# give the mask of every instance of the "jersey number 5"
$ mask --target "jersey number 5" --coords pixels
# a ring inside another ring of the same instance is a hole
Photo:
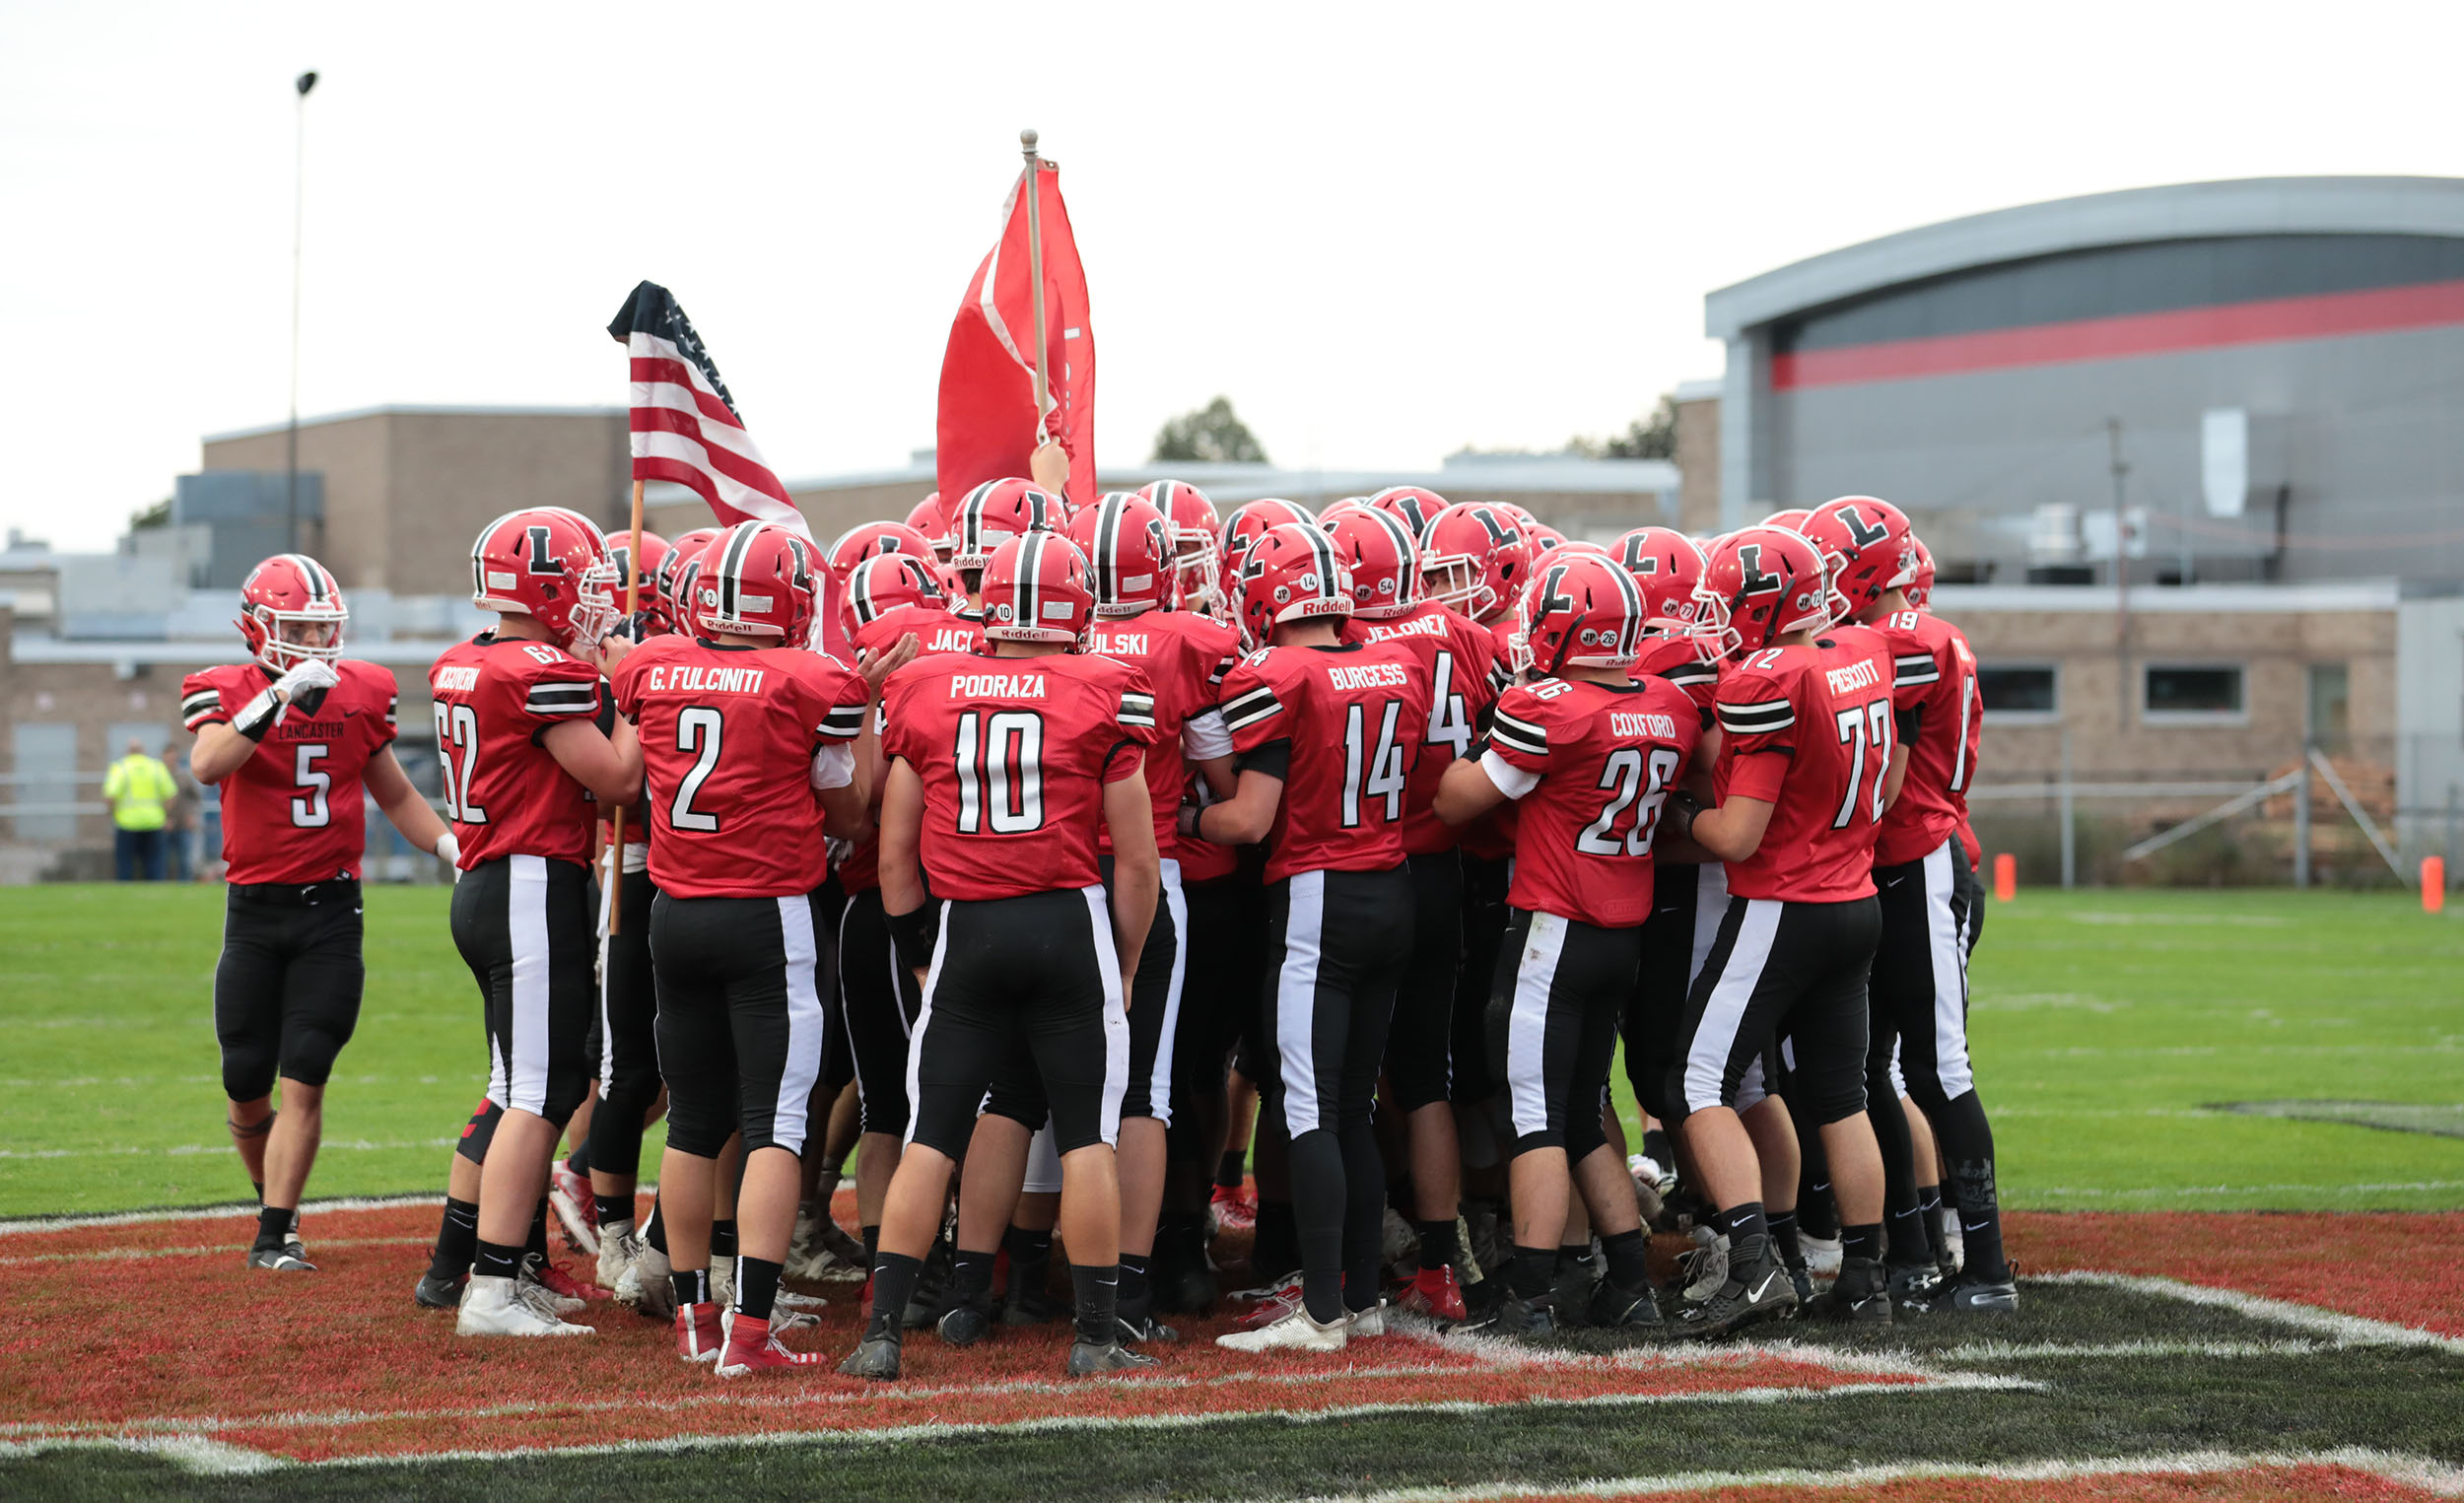
[[[332,776],[313,765],[329,756],[329,747],[321,744],[301,744],[296,747],[295,783],[302,795],[290,799],[291,821],[296,828],[321,828],[327,826],[331,819],[328,797]]]
[[[1037,713],[1000,710],[988,715],[970,710],[959,717],[954,764],[959,787],[958,833],[983,834],[988,822],[992,833],[1004,835],[1028,833],[1040,829],[1044,821],[1041,789],[1043,723]]]

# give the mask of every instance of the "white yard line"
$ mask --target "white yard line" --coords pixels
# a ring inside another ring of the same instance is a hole
[[[2028,1275],[2031,1282],[2089,1284],[2172,1298],[2188,1303],[2228,1309],[2253,1318],[2278,1323],[2353,1344],[2404,1345],[2428,1347],[2464,1355],[2464,1339],[2427,1330],[2334,1312],[2313,1306],[2160,1277],[2088,1271]]]

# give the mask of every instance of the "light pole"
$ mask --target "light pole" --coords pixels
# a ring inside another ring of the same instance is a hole
[[[300,547],[298,436],[299,432],[298,394],[304,185],[305,103],[319,79],[314,70],[301,73],[296,79],[295,149],[294,280],[291,322],[289,415],[287,446],[287,548],[296,553]]]

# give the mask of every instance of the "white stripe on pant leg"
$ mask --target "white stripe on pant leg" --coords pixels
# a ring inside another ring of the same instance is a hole
[[[951,905],[944,903],[941,909],[932,956],[922,990],[922,1002],[909,1042],[906,1081],[909,1106],[909,1121],[902,1136],[902,1145],[913,1144],[915,1131],[922,1115],[920,1060],[931,1014],[934,990],[942,970],[950,925]],[[893,963],[899,965],[894,946]]]
[[[835,990],[842,1029],[848,1028],[848,1019],[853,1006],[846,980],[849,968],[848,923],[856,905],[854,898],[842,905],[837,934],[838,978]],[[865,1100],[861,1068],[855,1071],[860,1121],[860,1112]],[[851,1033],[849,1043],[851,1058],[855,1058],[855,1049]],[[895,969],[892,974],[893,986],[896,982]],[[895,967],[895,954],[893,950],[893,963]]]
[[[1049,1114],[1046,1121],[1031,1136],[1024,1165],[1020,1194],[1060,1194],[1064,1188],[1064,1180],[1052,1118]]]
[[[1689,959],[1687,986],[1689,990],[1700,974],[1716,941],[1718,929],[1728,904],[1728,889],[1724,864],[1714,861],[1700,864],[1697,868],[1693,945]]]
[[[1931,958],[1936,1077],[1947,1099],[1954,1100],[1974,1089],[1965,1034],[1965,948],[1952,906],[1955,835],[1923,859],[1927,936]]]
[[[1172,1073],[1178,1024],[1185,987],[1188,952],[1188,914],[1179,861],[1168,857],[1160,860],[1163,908],[1173,924],[1174,952],[1167,985],[1164,1015],[1156,1055],[1152,1065],[1148,1096],[1153,1118],[1168,1127],[1171,1122],[1172,1098]]]
[[[1287,883],[1288,910],[1285,930],[1285,953],[1277,974],[1274,1025],[1287,1133],[1293,1137],[1323,1126],[1317,1089],[1314,1043],[1315,997],[1321,965],[1326,874],[1320,870],[1295,874]]]
[[[1736,1110],[1742,1115],[1760,1105],[1769,1095],[1764,1055],[1757,1055],[1741,1077],[1735,1104]]]
[[[781,923],[786,975],[787,1039],[775,1107],[772,1134],[774,1143],[800,1155],[808,1126],[809,1100],[818,1079],[824,1037],[824,1019],[818,991],[818,953],[810,896],[801,895],[776,899]]]
[[[1106,1047],[1099,1126],[1103,1143],[1117,1146],[1122,1105],[1129,1074],[1129,1031],[1124,996],[1124,984],[1105,889],[1099,884],[1082,889],[1088,908],[1099,972],[1104,986],[1103,1019]]]
[[[1709,996],[1703,1017],[1690,1042],[1683,1074],[1684,1101],[1689,1112],[1730,1104],[1724,1098],[1725,1076],[1748,1003],[1767,964],[1784,904],[1776,900],[1743,900],[1745,908],[1737,938]]]
[[[1506,1066],[1514,1130],[1519,1137],[1545,1130],[1549,1120],[1544,1054],[1549,997],[1560,962],[1568,926],[1562,918],[1537,912],[1532,914],[1520,954],[1508,1027]]]
[[[1903,1036],[1897,1036],[1894,1040],[1887,1069],[1887,1077],[1895,1096],[1903,1096],[1907,1094],[1905,1073],[1902,1062]]]
[[[512,1057],[507,1062],[506,1110],[542,1115],[545,1108],[550,1057],[551,957],[548,922],[549,871],[547,860],[539,856],[516,854],[508,859],[509,891],[508,921],[512,947],[511,1017]]]
[[[613,1083],[613,1030],[609,1007],[612,951],[611,938],[602,922],[598,943],[598,1010],[602,1031],[602,1047],[598,1069],[600,1093],[603,1099]]]

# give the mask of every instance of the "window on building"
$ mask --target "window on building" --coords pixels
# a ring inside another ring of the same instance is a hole
[[[2151,723],[2237,722],[2246,719],[2245,668],[2237,664],[2155,664],[2145,666],[2142,716]]]
[[[2306,735],[2312,742],[2332,750],[2344,749],[2350,741],[2349,665],[2343,662],[2310,664],[2307,669]]]
[[[78,800],[78,729],[74,723],[19,723],[12,728],[13,767],[17,777],[12,803],[21,811],[13,818],[16,839],[31,842],[70,841],[75,835],[76,817],[71,806]]]
[[[2059,717],[2059,669],[2053,664],[1979,664],[1978,687],[1984,711],[1989,719],[2049,721]]]

